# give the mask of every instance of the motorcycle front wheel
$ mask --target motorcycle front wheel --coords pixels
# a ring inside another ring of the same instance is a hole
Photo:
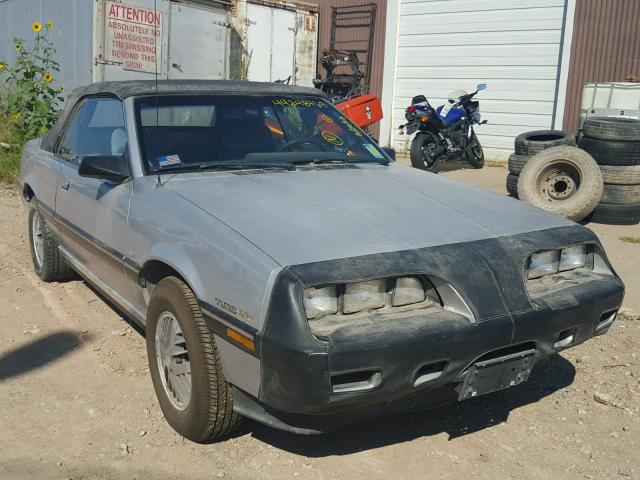
[[[432,155],[432,151],[435,146],[435,140],[430,135],[423,133],[418,133],[412,141],[410,152],[411,163],[413,167],[433,173],[438,173],[438,159]]]
[[[483,168],[484,164],[484,155],[482,147],[475,133],[473,133],[468,146],[465,152],[465,158],[470,165],[475,169],[479,169]]]

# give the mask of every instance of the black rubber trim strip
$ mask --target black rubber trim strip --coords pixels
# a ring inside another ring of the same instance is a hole
[[[58,214],[54,214],[52,210],[48,207],[46,207],[53,221],[67,228],[91,245],[104,253],[120,262],[135,273],[138,274],[142,267],[139,265],[129,257],[105,244],[98,239],[76,225],[65,218]],[[44,204],[38,203],[39,207]]]

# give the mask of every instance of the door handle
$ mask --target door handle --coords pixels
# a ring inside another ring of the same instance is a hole
[[[70,187],[70,182],[68,181],[63,181],[62,185],[61,183],[61,188],[66,191],[68,191]]]

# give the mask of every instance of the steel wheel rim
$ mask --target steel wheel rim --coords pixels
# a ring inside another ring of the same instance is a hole
[[[184,410],[188,407],[191,397],[192,383],[189,357],[183,333],[177,320],[173,313],[165,311],[159,317],[155,335],[156,358],[160,377],[167,397],[175,409]]]
[[[582,178],[581,171],[574,165],[567,163],[556,163],[546,167],[538,176],[537,181],[537,188],[543,199],[549,202],[565,201],[574,195],[578,190],[580,186]]]
[[[32,217],[32,240],[35,257],[36,264],[39,270],[41,268],[44,256],[43,222],[41,217],[38,212],[34,212],[34,214]]]

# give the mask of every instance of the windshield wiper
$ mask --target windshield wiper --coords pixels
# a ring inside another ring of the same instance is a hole
[[[389,162],[383,159],[357,159],[353,157],[339,157],[337,158],[327,158],[309,159],[293,160],[289,163],[297,165],[308,164],[346,164],[369,163],[374,163],[388,165]]]
[[[258,163],[244,162],[242,163],[233,161],[229,162],[223,162],[186,163],[171,165],[166,167],[155,169],[152,173],[159,174],[179,171],[198,170],[236,170],[259,169],[285,169],[290,170],[295,169],[295,166],[290,163]]]

